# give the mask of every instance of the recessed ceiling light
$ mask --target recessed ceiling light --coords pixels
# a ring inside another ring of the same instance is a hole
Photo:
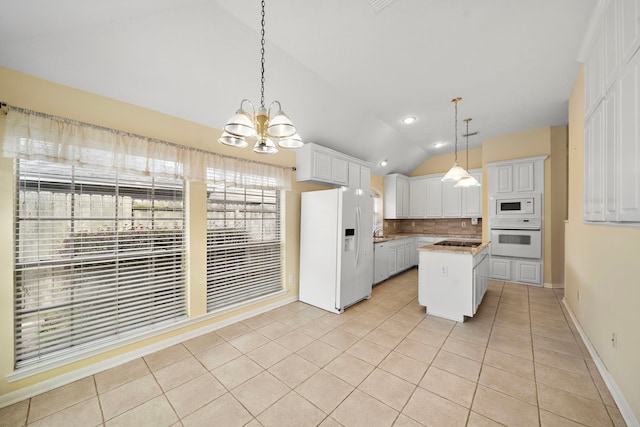
[[[415,122],[416,121],[416,117],[414,116],[408,116],[404,118],[403,117],[402,122],[405,124],[410,124]]]
[[[448,143],[440,141],[433,144],[434,149],[435,148],[439,148],[446,145]]]
[[[385,167],[387,165],[387,161],[386,159],[381,161],[379,162],[381,163],[379,163],[381,167]]]

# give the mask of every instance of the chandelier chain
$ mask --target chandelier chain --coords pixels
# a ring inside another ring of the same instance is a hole
[[[265,70],[265,0],[262,0],[261,7],[262,5],[261,22],[261,107],[265,107],[264,94]]]

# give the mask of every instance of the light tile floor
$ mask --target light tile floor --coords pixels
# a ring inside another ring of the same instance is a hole
[[[563,291],[492,282],[477,315],[462,324],[427,315],[417,301],[417,269],[410,270],[375,287],[372,298],[347,309],[342,315],[331,314],[301,302],[293,303],[78,381],[0,410],[0,425],[5,426],[243,426],[285,427],[324,426],[565,426],[625,426],[624,420],[560,302]]]

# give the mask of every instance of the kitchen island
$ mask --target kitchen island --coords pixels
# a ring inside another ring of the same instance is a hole
[[[465,240],[450,240],[418,247],[419,256],[418,299],[419,304],[426,307],[427,314],[461,322],[475,314],[481,302],[488,285],[489,275],[489,248],[490,242],[485,242]]]

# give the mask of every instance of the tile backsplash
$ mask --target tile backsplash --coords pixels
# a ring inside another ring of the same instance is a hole
[[[401,234],[422,234],[444,236],[462,236],[472,238],[482,238],[482,218],[478,218],[478,225],[471,225],[471,218],[445,218],[443,219],[385,219],[383,229],[384,235]]]

